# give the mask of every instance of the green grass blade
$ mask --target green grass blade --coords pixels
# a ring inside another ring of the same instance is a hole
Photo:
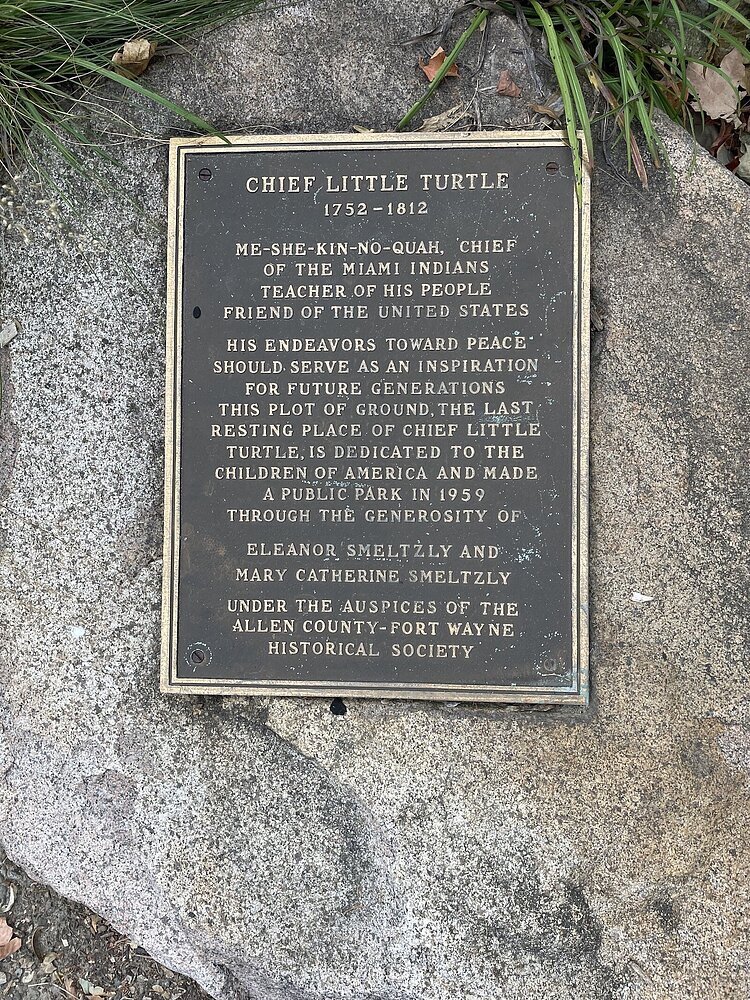
[[[73,57],[74,63],[82,68],[116,82],[140,95],[148,98],[193,125],[202,132],[215,135],[228,142],[225,136],[216,129],[210,122],[196,115],[160,94],[144,86],[137,81],[121,75],[86,59],[78,57]]]
[[[588,169],[593,164],[593,141],[589,114],[578,74],[572,57],[565,39],[561,37],[559,45],[560,62],[567,77],[578,123],[584,135],[586,149],[588,153],[588,163],[583,165]],[[580,149],[577,137],[575,150]]]
[[[550,55],[559,86],[565,117],[565,124],[568,141],[572,152],[576,191],[580,200],[582,192],[582,162],[577,133],[576,104],[566,70],[565,64],[560,52],[559,40],[550,16],[547,10],[542,7],[538,0],[529,0],[542,25],[547,41]]]
[[[561,39],[560,52],[570,84],[579,122],[583,132],[587,154],[587,170],[594,167],[594,150],[590,115],[586,106],[580,80],[580,72],[587,72],[593,85],[597,86],[591,75],[596,73],[591,65],[592,61],[582,44],[578,31],[562,6],[560,5],[552,9],[565,30],[565,36]],[[578,60],[577,67],[574,59]]]
[[[603,18],[601,23],[610,49],[617,65],[618,75],[613,91],[620,101],[622,112],[621,128],[626,144],[628,169],[632,168],[632,148],[631,144],[632,128],[632,117],[631,98],[635,99],[637,94],[637,88],[631,89],[631,80],[627,67],[627,57],[622,44],[608,18]]]
[[[679,78],[681,82],[680,99],[683,104],[685,102],[687,94],[687,51],[688,47],[684,20],[677,0],[668,0],[673,12],[674,20],[678,28],[679,40],[679,44],[674,44],[676,60],[679,70]]]
[[[735,8],[723,0],[705,0],[706,6],[715,8],[720,11],[730,16],[731,19],[735,21],[744,28],[750,31],[750,21]]]
[[[395,127],[396,132],[405,128],[422,109],[436,90],[456,60],[461,51],[472,36],[487,19],[489,12],[485,9],[481,9],[474,17],[467,28],[462,34],[446,58],[421,99],[417,101],[401,119]]]

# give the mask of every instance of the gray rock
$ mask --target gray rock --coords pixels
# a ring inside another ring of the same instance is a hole
[[[165,149],[158,143],[126,144],[127,166],[97,187],[56,166],[57,208],[41,199],[27,170],[5,236],[5,279],[0,319],[17,321],[20,333],[4,353],[5,411],[0,728],[0,838],[9,855],[36,877],[100,912],[161,961],[192,976],[219,1000],[481,1000],[740,999],[750,988],[747,894],[750,749],[745,640],[747,473],[747,288],[750,191],[666,123],[662,127],[673,165],[645,193],[600,165],[594,190],[593,291],[602,329],[594,338],[592,458],[592,646],[594,703],[583,713],[350,700],[346,716],[334,716],[324,700],[163,697],[157,691],[161,521],[164,287]],[[324,0],[246,19],[209,36],[191,54],[156,64],[147,79],[226,127],[311,131],[391,126],[423,90],[413,51],[394,44],[439,22],[447,3],[352,5]],[[530,95],[516,26],[498,18],[482,74],[449,83],[425,115],[478,98],[485,125],[524,120],[524,104],[494,96],[494,82],[505,65]],[[133,97],[122,108],[159,138],[183,130]]]

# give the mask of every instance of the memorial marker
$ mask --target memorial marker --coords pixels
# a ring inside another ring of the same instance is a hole
[[[173,140],[171,149],[162,687],[167,692],[326,695],[585,703],[588,695],[587,568],[588,348],[588,184],[576,198],[570,150],[557,132],[463,134],[268,136]]]

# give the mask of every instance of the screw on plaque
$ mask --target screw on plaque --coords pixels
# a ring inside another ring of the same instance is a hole
[[[206,181],[210,180],[212,177],[212,172],[208,167],[204,167],[199,170],[198,175],[199,179]]]
[[[559,163],[552,161],[547,163],[545,169],[548,174],[557,174],[560,168]]]
[[[543,665],[545,672],[551,674],[559,676],[565,672],[565,665],[564,660],[560,660],[550,657],[543,660]]]
[[[194,669],[201,666],[206,667],[210,665],[212,660],[212,653],[210,648],[205,642],[195,642],[189,645],[185,653],[186,662]]]

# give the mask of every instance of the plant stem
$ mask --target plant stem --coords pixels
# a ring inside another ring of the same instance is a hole
[[[490,12],[486,9],[481,9],[474,17],[471,23],[462,34],[434,77],[422,98],[413,105],[396,126],[396,132],[404,129],[419,112],[431,97],[455,62],[458,55],[474,33],[487,18]]]

